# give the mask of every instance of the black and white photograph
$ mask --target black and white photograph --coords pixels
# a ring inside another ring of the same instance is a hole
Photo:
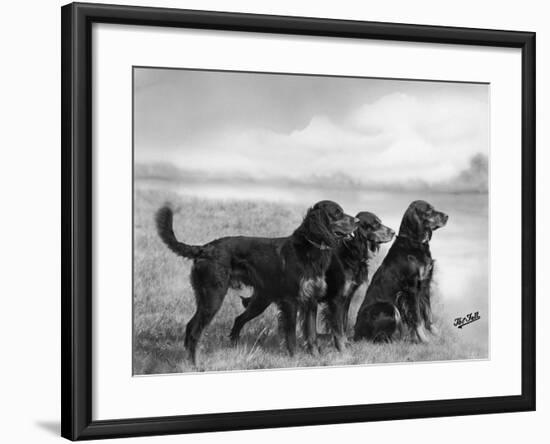
[[[490,359],[489,240],[489,84],[479,83],[253,72],[133,67],[133,375],[472,360]]]
[[[545,272],[550,246],[550,173],[550,69],[550,18],[543,2],[462,1],[451,4],[431,0],[372,2],[213,0],[126,0],[115,5],[103,0],[5,2],[2,32],[2,175],[2,374],[1,380],[2,442],[16,444],[107,440],[124,443],[278,444],[289,443],[473,444],[478,442],[513,443],[547,433],[550,416],[550,384],[540,384],[541,371],[550,358],[550,332],[545,320],[550,274]]]

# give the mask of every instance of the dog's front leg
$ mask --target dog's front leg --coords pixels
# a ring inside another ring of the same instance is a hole
[[[429,343],[430,341],[426,333],[426,329],[425,326],[424,321],[422,321],[417,325],[416,330],[416,332],[418,339],[421,343]]]
[[[434,325],[433,321],[433,317],[431,309],[429,299],[424,305],[423,307],[422,314],[425,324],[426,330],[430,333],[437,338],[440,334],[439,329]]]
[[[435,338],[439,338],[440,336],[440,332],[439,328],[434,325],[433,323],[429,323],[431,324],[427,325],[427,329]]]
[[[304,336],[306,343],[306,347],[309,353],[315,356],[319,355],[319,350],[317,342],[317,330],[316,326],[317,322],[317,302],[314,300],[310,300],[305,304],[304,311]]]
[[[281,326],[284,333],[285,340],[288,351],[291,357],[295,356],[296,346],[296,328],[297,312],[298,308],[296,303],[288,301],[284,301],[279,304],[280,309],[280,313],[282,324]]]
[[[344,335],[347,330],[348,326],[348,321],[349,313],[351,302],[355,294],[360,286],[357,282],[353,282],[347,292],[344,296],[344,301],[342,309],[343,311],[342,316],[343,318],[342,323]],[[363,300],[366,292],[366,286],[362,293],[362,298]]]
[[[345,335],[345,301],[341,294],[339,296],[329,300],[327,304],[327,316],[333,337],[335,347],[339,351],[344,351],[347,341]]]

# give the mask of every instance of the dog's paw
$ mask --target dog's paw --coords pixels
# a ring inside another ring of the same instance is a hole
[[[349,343],[349,341],[344,337],[335,337],[334,340],[336,349],[340,352],[343,352],[348,347]]]
[[[314,357],[318,357],[320,354],[320,346],[317,344],[307,344],[306,347],[307,352]]]
[[[428,330],[434,337],[439,338],[441,335],[440,329],[434,325],[432,325]]]

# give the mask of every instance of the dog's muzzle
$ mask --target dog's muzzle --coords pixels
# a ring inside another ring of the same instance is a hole
[[[433,228],[434,230],[445,226],[448,220],[449,216],[446,214],[442,212],[437,212],[436,216],[434,218],[434,226]]]
[[[354,233],[358,226],[359,219],[348,215],[344,215],[344,217],[338,221],[334,223],[333,229],[332,230],[335,236],[340,238],[349,239],[354,237]]]

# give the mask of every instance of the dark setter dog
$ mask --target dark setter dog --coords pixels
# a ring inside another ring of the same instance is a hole
[[[444,226],[448,219],[447,215],[434,209],[432,205],[424,201],[415,201],[410,204],[403,217],[398,235],[379,268],[374,275],[358,313],[354,331],[354,340],[367,339],[374,341],[389,341],[409,334],[413,340],[427,342],[426,330],[433,332],[430,293],[430,288],[434,262],[431,255],[429,244],[433,231]]]
[[[186,327],[185,345],[193,362],[197,363],[197,345],[201,335],[221,306],[229,287],[251,286],[255,293],[279,304],[287,348],[292,356],[296,351],[296,322],[298,307],[304,311],[304,334],[308,348],[313,351],[316,346],[316,333],[315,322],[317,310],[317,300],[323,296],[326,288],[324,275],[329,265],[332,252],[340,239],[351,235],[356,227],[356,219],[344,213],[339,205],[330,201],[321,201],[308,210],[301,224],[291,236],[282,238],[245,237],[241,236],[220,238],[201,246],[188,245],[177,240],[173,231],[173,214],[171,208],[163,207],[156,214],[157,230],[162,240],[174,253],[193,260],[191,279],[196,301],[196,312]]]
[[[346,340],[346,331],[348,320],[349,308],[353,297],[360,286],[368,281],[369,262],[378,252],[381,244],[391,241],[395,233],[392,229],[382,224],[380,219],[371,212],[360,212],[356,216],[359,220],[359,225],[354,237],[350,239],[344,239],[336,250],[326,274],[327,290],[324,300],[327,309],[325,317],[333,334],[336,348],[341,351],[344,347]]]
[[[333,335],[336,348],[342,351],[345,341],[345,331],[347,323],[347,315],[352,298],[359,286],[368,280],[368,262],[378,251],[381,243],[390,242],[394,235],[394,231],[382,224],[377,216],[369,212],[360,212],[355,216],[359,221],[357,229],[352,237],[344,238],[333,251],[330,265],[325,275],[327,286],[326,295],[320,301],[326,303],[325,317]],[[243,306],[247,309],[236,318],[230,337],[235,341],[239,339],[240,332],[245,323],[261,314],[274,301],[269,299],[266,294],[257,293],[247,298],[242,298]]]

